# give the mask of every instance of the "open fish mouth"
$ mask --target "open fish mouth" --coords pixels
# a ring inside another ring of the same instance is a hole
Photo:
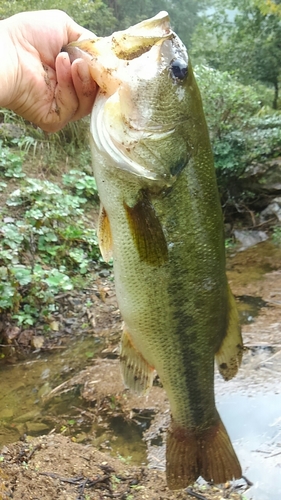
[[[96,108],[92,115],[90,128],[93,140],[98,148],[105,153],[115,162],[116,167],[142,178],[148,179],[152,181],[162,181],[166,179],[162,176],[144,167],[139,163],[129,158],[124,147],[124,151],[120,148],[120,144],[114,142],[107,128],[104,124],[104,107],[107,101],[107,97],[97,99],[96,105],[95,103]]]

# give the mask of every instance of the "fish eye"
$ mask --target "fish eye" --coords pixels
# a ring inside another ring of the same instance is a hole
[[[184,80],[188,73],[188,65],[184,60],[180,59],[177,59],[173,61],[171,65],[171,70],[174,77],[180,80]]]

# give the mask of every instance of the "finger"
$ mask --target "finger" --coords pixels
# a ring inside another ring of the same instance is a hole
[[[76,23],[75,21],[70,18],[68,18],[67,29],[67,33],[68,39],[67,43],[74,41],[78,39],[92,39],[96,37],[96,35],[90,31]]]
[[[56,59],[56,71],[57,81],[52,108],[47,120],[48,123],[44,126],[44,130],[53,132],[60,129],[69,121],[70,121],[75,114],[79,106],[79,101],[72,81],[71,68],[71,64],[68,55],[65,53],[60,53]]]
[[[99,38],[94,33],[84,28],[80,35],[78,41],[85,40],[91,39],[89,40],[91,40],[95,38]]]
[[[77,120],[85,116],[91,112],[96,95],[97,91],[97,85],[90,75],[89,69],[87,63],[81,59],[76,59],[72,64],[71,68],[72,78],[73,84],[75,89],[79,104],[77,109],[73,117],[72,116],[72,121]]]

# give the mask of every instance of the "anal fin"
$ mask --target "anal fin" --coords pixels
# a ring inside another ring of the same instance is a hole
[[[243,354],[243,343],[241,334],[241,330],[238,313],[234,297],[228,285],[228,324],[226,334],[215,357],[218,368],[220,373],[225,380],[229,380],[235,376],[241,363]]]
[[[151,388],[153,382],[154,372],[154,368],[148,364],[140,352],[135,349],[128,333],[124,329],[121,340],[121,350],[120,355],[121,371],[125,385],[138,394],[142,394]]]
[[[192,484],[201,476],[207,481],[212,481],[217,484],[224,483],[227,481],[240,478],[242,474],[241,467],[228,435],[226,430],[219,416],[217,421],[212,427],[205,429],[187,429],[179,427],[172,423],[167,435],[166,468],[166,474],[168,487],[173,490],[184,488]]]
[[[112,238],[110,223],[108,217],[103,205],[101,205],[100,210],[98,222],[97,234],[99,242],[100,250],[103,258],[107,263],[112,257],[112,245],[113,247]]]

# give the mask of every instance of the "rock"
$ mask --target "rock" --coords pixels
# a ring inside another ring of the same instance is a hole
[[[31,342],[31,340],[33,336],[33,330],[29,329],[25,330],[23,330],[20,334],[18,340],[19,344],[20,344],[23,346],[28,346]]]
[[[106,277],[110,276],[110,271],[106,269],[102,269],[99,273],[99,276],[102,277]]]
[[[40,411],[37,409],[33,409],[35,410],[32,410],[20,415],[14,419],[14,422],[19,423],[25,423],[34,419],[41,416]]]
[[[276,196],[276,194],[281,193],[281,157],[277,157],[269,160],[263,163],[254,163],[248,166],[243,174],[240,178],[243,189],[248,189],[252,192],[257,193],[263,193],[263,194]]]
[[[54,320],[54,321],[51,322],[50,325],[49,325],[52,331],[59,331],[60,329],[60,324],[59,322]]]
[[[21,331],[20,328],[13,325],[11,325],[6,329],[4,333],[4,337],[8,344],[10,344],[14,341],[13,340],[18,338],[20,334]]]
[[[43,398],[48,394],[50,393],[51,389],[51,387],[49,383],[47,382],[39,389],[38,394],[38,398]]]
[[[33,336],[31,340],[31,346],[35,349],[41,349],[43,347],[45,339],[44,336]]]
[[[277,197],[272,200],[272,202],[261,212],[260,217],[261,222],[262,222],[274,216],[278,219],[279,222],[281,222],[281,197]]]
[[[49,430],[49,426],[43,423],[37,422],[27,422],[26,425],[27,431],[30,433],[36,433],[43,432]]]
[[[11,123],[0,123],[0,138],[5,139],[12,139],[16,138],[18,139],[24,135],[26,135],[25,134],[24,130],[20,127]]]
[[[239,249],[239,251],[245,250],[245,249],[255,245],[268,239],[268,235],[264,232],[263,231],[251,230],[253,231],[247,230],[234,230],[234,235],[237,241],[239,241],[242,245]]]
[[[3,420],[10,419],[12,418],[14,414],[13,409],[9,408],[5,408],[0,411],[0,420],[5,419]]]

